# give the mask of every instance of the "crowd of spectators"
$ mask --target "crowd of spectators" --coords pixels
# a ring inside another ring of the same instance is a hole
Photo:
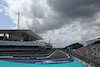
[[[85,46],[73,51],[75,53],[85,56],[95,59],[100,60],[100,42],[98,42]]]

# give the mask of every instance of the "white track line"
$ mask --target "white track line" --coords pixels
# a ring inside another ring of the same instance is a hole
[[[56,51],[56,49],[53,53],[46,57],[46,58],[50,58]]]
[[[61,52],[67,56],[68,56],[69,59],[71,57],[66,53],[61,50],[60,49]]]

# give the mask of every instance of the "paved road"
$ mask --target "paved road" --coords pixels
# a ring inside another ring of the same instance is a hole
[[[64,53],[60,50],[56,50],[53,54],[54,55],[50,55],[52,56],[48,59],[58,59],[67,58],[66,54]]]

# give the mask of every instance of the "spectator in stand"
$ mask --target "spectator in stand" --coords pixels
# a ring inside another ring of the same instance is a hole
[[[74,51],[72,51],[78,54],[87,56],[95,59],[100,60],[100,42],[96,42],[90,45],[88,45],[84,47],[82,47]]]

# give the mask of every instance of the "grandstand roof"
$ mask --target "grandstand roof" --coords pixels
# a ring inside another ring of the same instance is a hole
[[[92,40],[100,38],[100,36],[92,38],[91,38],[87,40],[86,41],[86,42]]]
[[[9,34],[16,34],[25,35],[29,35],[34,38],[36,38],[36,40],[40,40],[44,38],[42,38],[31,30],[25,29],[14,29],[10,30],[12,29],[8,29],[6,30],[0,30],[0,34],[6,33]]]

